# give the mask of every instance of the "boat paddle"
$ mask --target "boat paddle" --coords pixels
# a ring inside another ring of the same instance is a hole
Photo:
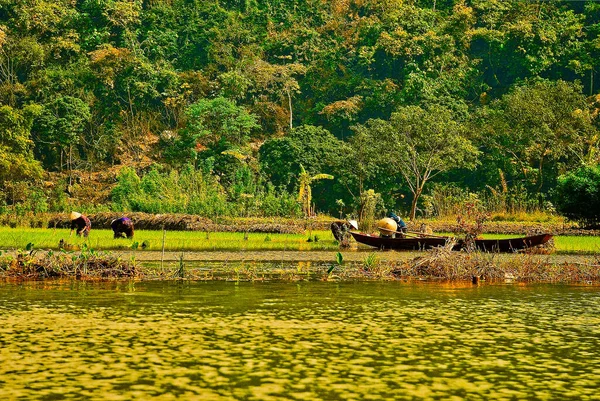
[[[378,230],[385,231],[394,234],[400,234],[405,235],[409,234],[419,238],[432,238],[449,239],[449,237],[441,236],[430,234],[426,234],[418,232],[410,231],[403,232],[401,231],[396,231],[388,229],[382,228],[378,228]]]

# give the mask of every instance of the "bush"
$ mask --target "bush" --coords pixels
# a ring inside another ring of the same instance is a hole
[[[271,185],[265,183],[248,169],[240,169],[236,174],[236,180],[229,188],[229,193],[216,177],[188,165],[179,170],[165,170],[156,165],[141,177],[132,169],[127,167],[122,168],[117,178],[117,184],[111,193],[113,210],[151,213],[155,214],[168,213],[193,214],[207,217],[226,216],[266,216],[270,217],[275,216],[297,217],[301,212],[294,196],[283,189],[277,190]]]
[[[577,221],[586,226],[598,226],[600,223],[600,166],[587,166],[579,169],[566,175],[559,177],[557,186],[555,191],[557,211],[571,220]]]

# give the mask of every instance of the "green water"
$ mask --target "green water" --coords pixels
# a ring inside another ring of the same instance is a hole
[[[424,284],[411,285],[392,282],[328,283],[244,283],[218,282],[196,283],[147,282],[131,284],[0,284],[0,400],[112,399],[275,400],[482,399],[600,399],[600,288],[571,286],[480,286]]]

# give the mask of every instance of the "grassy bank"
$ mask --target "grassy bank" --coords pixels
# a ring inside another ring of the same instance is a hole
[[[320,230],[307,232],[303,234],[281,234],[185,231],[165,231],[165,251],[287,251],[336,250],[340,249],[329,231]],[[93,229],[88,240],[69,235],[69,230],[63,229],[0,228],[0,249],[25,249],[29,243],[38,249],[59,249],[59,243],[61,239],[67,242],[66,250],[79,250],[83,245],[98,250],[122,250],[129,249],[162,251],[163,231],[137,230],[135,240],[113,239],[112,230]],[[554,240],[557,253],[572,254],[593,254],[600,253],[600,236],[556,236]],[[499,234],[487,234],[486,238],[509,238],[517,235]]]

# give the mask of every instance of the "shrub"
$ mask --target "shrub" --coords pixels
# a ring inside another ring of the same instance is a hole
[[[586,226],[598,226],[600,223],[600,166],[585,166],[575,171],[563,176],[559,177],[557,186],[555,191],[556,199],[556,205],[558,212],[570,219],[581,223]]]
[[[301,212],[294,196],[283,189],[277,190],[271,185],[267,184],[247,170],[240,171],[235,184],[237,188],[229,188],[230,195],[216,177],[188,165],[179,170],[165,170],[156,165],[140,178],[132,168],[124,167],[119,173],[116,186],[111,193],[114,211],[127,211],[153,213],[173,213],[194,214],[207,217],[226,216],[278,216],[297,217]]]
[[[360,201],[360,215],[359,219],[360,229],[367,232],[372,231],[375,225],[376,215],[383,210],[383,202],[380,194],[371,189],[361,192]]]
[[[140,179],[135,170],[129,167],[123,167],[119,172],[117,179],[117,184],[111,193],[112,202],[117,211],[129,210],[131,206],[130,203],[131,199],[138,195],[140,192]]]

